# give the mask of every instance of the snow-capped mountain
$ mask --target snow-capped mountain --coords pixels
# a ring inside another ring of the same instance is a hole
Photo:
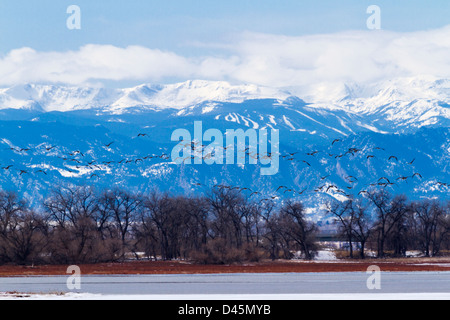
[[[329,196],[342,200],[344,191],[355,195],[379,182],[380,177],[389,178],[391,192],[408,194],[411,198],[432,197],[448,197],[450,189],[450,113],[450,81],[421,77],[408,79],[400,79],[369,85],[331,85],[305,89],[275,89],[250,85],[233,85],[225,82],[191,81],[170,85],[143,85],[126,89],[83,88],[47,85],[25,85],[0,90],[0,187],[17,190],[31,199],[38,199],[55,185],[67,183],[74,184],[92,183],[100,188],[118,185],[143,191],[155,189],[162,191],[189,193],[202,192],[219,183],[244,186],[267,196],[274,195],[279,185],[288,185],[298,192],[305,190],[301,199],[317,207]],[[259,165],[194,165],[178,166],[162,155],[169,155],[176,144],[170,140],[174,129],[184,128],[192,132],[194,121],[202,121],[204,129],[214,128],[224,132],[228,129],[278,129],[280,133],[280,173],[272,177],[261,176]],[[279,194],[280,198],[296,194]],[[281,157],[288,154],[296,154],[291,157]],[[357,179],[349,181],[349,175]]]
[[[407,127],[418,128],[437,124],[442,121],[446,126],[450,126],[450,80],[423,76],[410,78],[401,78],[363,86],[354,84],[346,85],[341,84],[327,90],[323,86],[312,92],[305,93],[306,100],[318,107],[341,110],[374,119],[379,123],[389,122],[391,126],[402,128]],[[326,96],[326,92],[334,92],[335,93]]]
[[[273,99],[284,105],[289,104],[294,97],[306,101],[310,108],[327,112],[340,112],[359,117],[359,125],[375,132],[391,132],[387,128],[397,128],[399,133],[410,128],[416,129],[425,126],[450,126],[450,80],[427,77],[416,77],[414,78],[403,78],[367,85],[345,84],[322,84],[304,88],[277,89],[253,85],[235,85],[225,82],[199,80],[167,85],[151,85],[147,84],[125,89],[111,89],[88,87],[75,87],[48,85],[26,85],[0,89],[0,109],[23,109],[41,112],[85,110],[94,109],[113,114],[123,114],[137,108],[152,108],[157,110],[170,109],[184,110],[208,102],[212,106],[214,102],[225,103],[240,103],[251,100]],[[343,122],[343,126],[352,126]]]
[[[205,101],[230,102],[242,102],[246,100],[271,98],[278,99],[286,99],[290,94],[284,91],[255,85],[232,85],[226,82],[202,81],[199,80],[167,85],[150,85],[146,84],[131,88],[121,89],[112,89],[85,87],[75,87],[48,85],[37,85],[31,84],[4,89],[0,89],[0,109],[31,109],[48,112],[53,111],[60,111],[64,112],[84,109],[101,108],[111,112],[118,112],[138,106],[153,106],[159,108],[172,108],[179,109],[195,105]]]

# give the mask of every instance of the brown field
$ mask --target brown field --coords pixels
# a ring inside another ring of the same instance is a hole
[[[110,263],[90,265],[79,265],[83,275],[137,275],[141,274],[145,275],[158,274],[209,274],[232,273],[291,273],[344,272],[365,272],[372,265],[377,265],[385,272],[406,272],[441,271],[450,271],[450,258],[446,258],[424,258],[361,260],[342,260],[326,262],[322,261],[313,262],[299,261],[265,261],[257,263],[234,265],[200,265],[187,262],[177,261],[138,261],[119,263]],[[66,275],[67,265],[33,266],[11,266],[5,265],[0,267],[0,277],[25,276]]]

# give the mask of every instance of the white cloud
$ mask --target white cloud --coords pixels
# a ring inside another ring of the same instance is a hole
[[[78,51],[58,52],[38,52],[30,48],[23,48],[11,51],[4,58],[0,59],[0,85],[7,85],[34,82],[63,83],[70,84],[80,84],[95,80],[141,80],[160,81],[167,77],[190,77],[193,73],[193,66],[184,58],[173,53],[150,49],[138,46],[131,46],[124,49],[109,45],[87,45],[82,47]]]
[[[241,60],[233,76],[237,80],[254,82],[266,85],[285,86],[299,86],[324,82],[349,82],[362,83],[387,79],[420,75],[431,75],[445,78],[450,76],[450,26],[443,29],[424,32],[406,33],[396,33],[384,31],[346,32],[336,34],[295,37],[289,37],[272,35],[250,34],[244,35],[237,44],[235,53]]]
[[[190,79],[224,80],[241,83],[251,83],[276,87],[299,87],[325,83],[364,83],[395,78],[422,75],[429,75],[441,78],[450,78],[450,26],[441,29],[407,33],[398,33],[386,31],[350,31],[333,34],[302,36],[296,37],[277,35],[246,33],[220,44],[212,44],[211,47],[222,47],[221,56],[187,57],[171,52],[137,46],[122,48],[109,45],[86,45],[76,51],[58,52],[38,52],[29,48],[23,48],[11,51],[0,60],[0,85],[5,86],[28,82],[65,83],[75,85],[96,81],[108,80],[119,81],[164,82],[169,79],[185,80]]]

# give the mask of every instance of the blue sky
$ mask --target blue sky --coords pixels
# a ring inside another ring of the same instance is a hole
[[[450,77],[450,1],[446,0],[302,0],[235,0],[223,1],[201,0],[131,0],[127,1],[107,0],[0,0],[0,87],[32,82],[46,83],[89,84],[106,83],[112,86],[136,85],[142,83],[164,83],[194,79],[217,80],[281,87],[287,87],[308,82],[364,82],[403,76],[428,75],[439,77]],[[66,27],[67,9],[71,4],[81,7],[81,30],[70,30]],[[369,15],[366,11],[369,5],[378,5],[381,9],[381,31],[368,30],[366,24]]]
[[[446,0],[421,1],[415,0],[376,1],[358,0],[234,0],[224,1],[202,0],[130,0],[126,1],[108,0],[41,0],[37,1],[23,0],[1,0],[0,5],[0,52],[5,53],[15,48],[28,47],[42,51],[75,49],[85,44],[110,44],[118,46],[137,45],[175,51],[184,55],[201,54],[205,48],[200,49],[192,44],[230,37],[237,33],[245,31],[296,36],[308,34],[331,33],[346,30],[361,30],[366,28],[366,20],[368,16],[365,11],[370,4],[377,4],[382,10],[382,26],[384,30],[401,31],[413,31],[437,28],[450,24],[450,1]],[[67,18],[66,9],[71,3],[80,6],[82,13],[82,30],[70,31],[64,26]]]

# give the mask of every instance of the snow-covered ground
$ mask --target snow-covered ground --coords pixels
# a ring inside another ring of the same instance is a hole
[[[335,253],[331,250],[320,250],[315,258],[315,260],[323,262],[328,261],[336,261],[337,259]]]

